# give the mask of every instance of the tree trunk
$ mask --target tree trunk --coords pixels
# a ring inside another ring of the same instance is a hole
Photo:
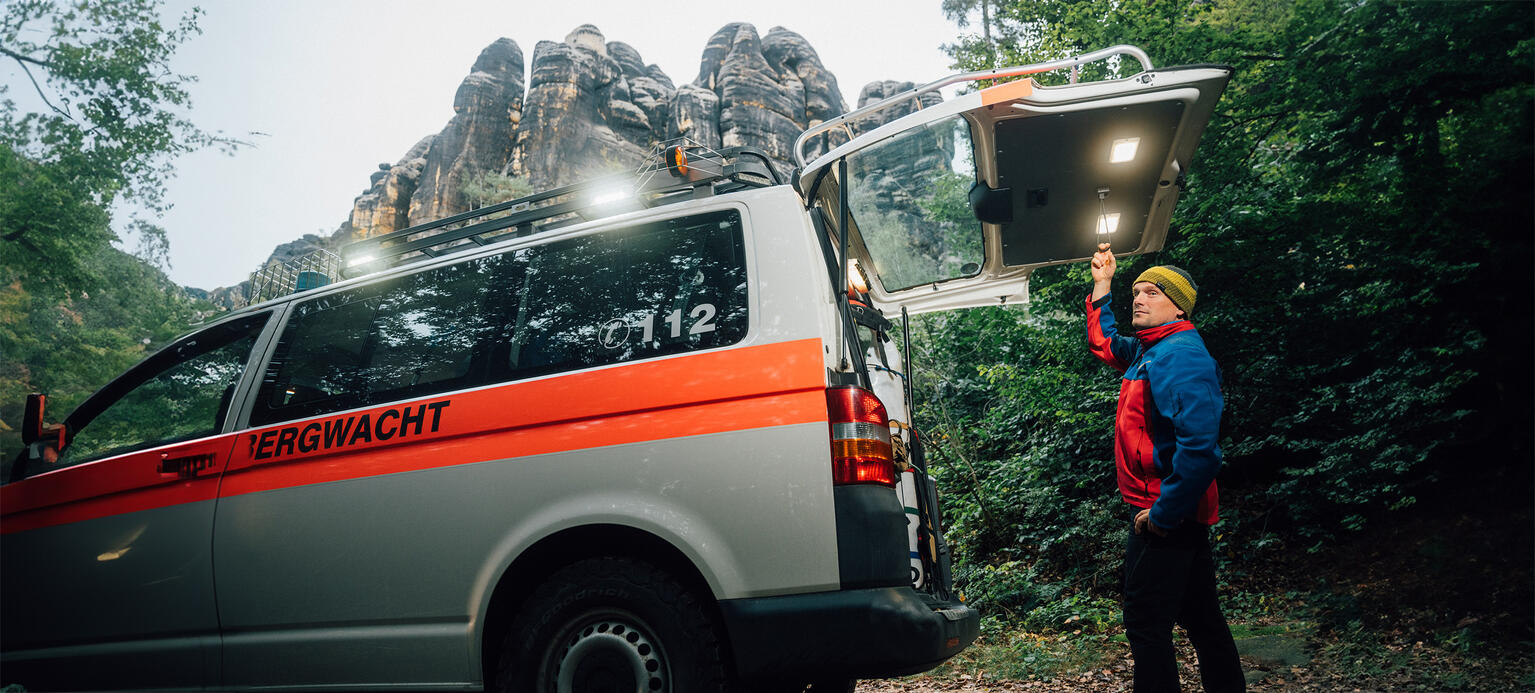
[[[997,53],[996,46],[993,40],[991,32],[991,19],[989,7],[989,0],[980,0],[982,15],[983,34],[987,48],[987,53],[990,65],[993,68],[997,67],[996,60]]]

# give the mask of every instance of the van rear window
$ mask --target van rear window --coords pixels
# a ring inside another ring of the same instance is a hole
[[[740,212],[729,210],[606,231],[383,280],[296,304],[265,375],[250,423],[260,425],[511,380],[728,345],[742,340],[748,328],[746,267]]]

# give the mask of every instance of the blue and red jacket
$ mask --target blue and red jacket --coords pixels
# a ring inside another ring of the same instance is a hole
[[[1138,331],[1134,338],[1118,335],[1107,295],[1094,302],[1089,294],[1087,301],[1087,332],[1090,352],[1123,373],[1115,421],[1115,452],[1118,484],[1125,501],[1135,507],[1151,509],[1150,521],[1168,530],[1190,519],[1207,526],[1218,521],[1218,493],[1215,480],[1222,458],[1218,444],[1219,426],[1223,404],[1216,364],[1198,333],[1186,319]]]

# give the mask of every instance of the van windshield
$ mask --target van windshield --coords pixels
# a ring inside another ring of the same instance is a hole
[[[958,115],[906,131],[848,156],[849,207],[881,285],[888,292],[977,274],[985,258],[981,225],[969,208],[968,191],[977,179],[969,123]]]

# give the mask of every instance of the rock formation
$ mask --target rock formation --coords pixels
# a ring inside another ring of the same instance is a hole
[[[664,119],[661,128],[652,123],[651,115],[665,116],[673,90],[661,72],[645,67],[638,52],[623,43],[607,44],[596,27],[582,24],[560,43],[541,41],[535,47],[526,105],[518,128],[509,174],[526,177],[536,190],[548,188],[634,167],[642,160],[651,145],[665,138]],[[637,99],[629,79],[644,80]]]
[[[911,81],[886,81],[870,82],[861,89],[856,108],[862,108],[870,104],[914,89],[916,85]],[[891,107],[884,111],[853,121],[851,127],[856,134],[861,134],[890,121],[909,114],[918,110],[917,105],[909,101]],[[918,100],[923,108],[941,103],[943,98],[936,93],[929,93],[921,96]]]
[[[354,205],[348,228],[349,236],[359,239],[387,233],[410,226],[411,200],[417,189],[422,170],[426,168],[428,152],[437,135],[429,135],[418,142],[395,165],[379,164],[379,170],[370,177],[370,188],[354,200]]]
[[[514,126],[522,111],[524,62],[521,50],[511,39],[501,38],[484,49],[455,94],[454,117],[430,143],[418,183],[411,198],[408,216],[412,225],[467,210],[468,206],[461,196],[462,186],[476,174],[501,170],[509,159]]]
[[[718,118],[721,143],[725,147],[747,145],[762,149],[778,162],[781,172],[787,174],[793,167],[793,143],[803,130],[846,111],[835,78],[824,68],[813,48],[798,34],[779,27],[774,28],[761,40],[751,24],[735,23],[722,28],[711,37],[704,50],[700,72],[693,86],[710,89],[719,97]]]
[[[370,180],[370,187],[354,201],[352,215],[339,234],[352,239],[372,237],[469,209],[460,192],[465,182],[486,171],[524,178],[537,190],[637,167],[657,144],[683,137],[708,147],[747,145],[765,150],[785,176],[793,167],[792,145],[802,130],[846,111],[837,83],[808,42],[796,33],[776,26],[760,39],[754,26],[738,22],[721,28],[706,42],[697,79],[679,87],[655,65],[647,65],[638,51],[625,43],[608,41],[594,25],[580,25],[560,42],[542,41],[535,45],[527,88],[522,90],[522,52],[512,40],[500,39],[484,50],[455,95],[455,115],[440,134],[423,139],[393,165],[381,164]],[[812,157],[846,140],[839,131],[821,138],[809,150]]]
[[[647,65],[638,50],[622,42],[608,42],[595,25],[580,25],[560,42],[541,41],[534,47],[526,88],[522,50],[511,39],[501,38],[483,50],[455,94],[454,115],[441,132],[418,141],[395,164],[381,164],[370,176],[368,188],[354,200],[351,216],[327,239],[313,234],[280,247],[267,262],[285,260],[297,251],[322,247],[333,250],[350,241],[379,235],[467,210],[470,204],[461,193],[466,183],[488,172],[523,178],[537,190],[638,167],[657,144],[683,137],[708,147],[747,145],[766,151],[781,174],[789,174],[794,166],[793,143],[803,130],[847,111],[835,78],[802,35],[777,26],[761,37],[751,24],[731,23],[714,33],[705,43],[696,80],[678,86],[655,65]],[[863,88],[859,105],[912,87],[907,82],[877,82]],[[808,155],[814,157],[847,140],[840,130],[825,134],[810,145]],[[885,113],[854,128],[858,132],[908,112],[910,108]],[[236,302],[245,285],[211,292]]]

